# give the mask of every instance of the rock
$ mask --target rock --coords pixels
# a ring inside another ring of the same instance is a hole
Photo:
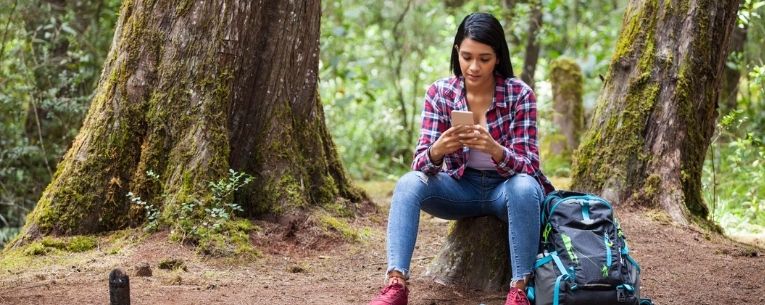
[[[138,276],[144,277],[148,277],[152,276],[152,270],[149,264],[145,262],[143,262],[138,264],[135,268],[135,275]]]

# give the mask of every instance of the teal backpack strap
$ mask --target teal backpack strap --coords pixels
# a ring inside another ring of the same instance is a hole
[[[553,301],[553,305],[559,305],[560,292],[561,288],[561,281],[570,279],[569,273],[566,269],[564,265],[558,256],[557,252],[551,252],[550,256],[554,262],[558,269],[561,274],[556,279],[554,288]]]
[[[553,301],[552,305],[560,305],[560,301],[559,298],[561,287],[560,287],[562,279],[563,280],[567,280],[568,278],[568,274],[562,274],[556,278],[556,280],[554,288],[554,292]]]
[[[534,286],[527,286],[526,291],[527,299],[533,304],[535,301],[535,290]]]
[[[654,303],[650,300],[652,299],[645,298],[641,298],[639,302],[639,305],[654,305]]]

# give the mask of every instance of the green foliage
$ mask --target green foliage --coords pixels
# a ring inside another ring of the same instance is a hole
[[[743,232],[765,234],[765,191],[765,186],[762,182],[765,177],[765,123],[765,115],[762,111],[765,106],[765,57],[761,46],[765,43],[765,25],[762,16],[765,11],[765,1],[744,0],[740,9],[738,26],[747,30],[747,39],[743,52],[731,54],[727,62],[728,67],[741,71],[735,108],[731,109],[720,108],[726,113],[720,117],[705,161],[702,182],[704,186],[704,198],[711,210],[710,218],[718,222],[729,233]]]
[[[427,2],[416,5],[401,1],[368,1],[364,3],[356,1],[345,0],[323,3],[322,29],[321,38],[320,90],[328,126],[337,145],[339,154],[353,177],[365,179],[397,176],[407,169],[412,157],[412,151],[419,129],[419,115],[425,88],[432,82],[448,74],[448,58],[451,46],[452,32],[456,28],[455,17],[443,14],[443,4],[436,2]]]
[[[477,0],[464,2],[461,6],[446,7],[442,1],[427,1],[414,3],[410,1],[360,1],[342,0],[323,3],[321,43],[320,90],[328,126],[337,145],[339,153],[352,177],[358,179],[388,178],[394,180],[408,169],[419,131],[421,110],[425,90],[432,82],[450,75],[449,62],[453,40],[458,24],[468,13],[478,11],[488,12],[496,15],[505,28],[515,73],[521,72],[528,29],[529,3],[520,1],[511,11],[503,7],[500,1]],[[600,0],[586,2],[563,0],[543,1],[544,21],[539,40],[542,47],[536,75],[540,137],[555,131],[551,125],[552,110],[550,84],[545,81],[549,63],[557,57],[565,55],[572,58],[582,67],[584,80],[584,100],[587,110],[593,107],[602,83],[597,74],[606,75],[613,45],[618,33],[625,2]]]
[[[213,183],[212,181],[209,185],[212,195],[211,194],[210,206],[205,209],[209,218],[213,220],[212,223],[213,228],[220,229],[222,223],[231,219],[231,214],[235,212],[243,212],[242,207],[238,204],[231,201],[236,190],[251,182],[255,178],[245,173],[239,173],[229,169],[230,176]]]
[[[0,2],[0,86],[0,175],[0,247],[22,226],[26,214],[32,210],[42,191],[52,178],[57,163],[77,133],[88,106],[112,38],[113,30],[117,17],[115,13],[120,4],[119,0],[95,1],[69,1],[68,2],[10,1]]]
[[[234,213],[243,211],[240,205],[232,201],[234,192],[252,181],[253,177],[244,173],[240,173],[230,169],[229,176],[209,184],[210,197],[204,201],[196,198],[190,198],[181,203],[181,207],[169,218],[171,230],[171,238],[180,241],[196,245],[199,252],[206,255],[218,256],[241,255],[258,255],[249,242],[249,234],[255,227],[247,220],[235,220]]]
[[[241,205],[232,201],[237,190],[253,181],[253,177],[245,173],[237,172],[230,168],[228,176],[208,184],[209,197],[205,198],[185,197],[180,199],[179,208],[170,212],[166,218],[162,218],[162,208],[145,201],[131,192],[127,194],[131,202],[141,207],[146,213],[145,231],[152,232],[163,226],[169,227],[171,231],[171,239],[195,245],[200,253],[207,255],[224,256],[235,254],[258,255],[249,242],[249,233],[256,228],[246,219],[239,220],[235,218],[235,212],[243,212]],[[146,174],[149,179],[164,189],[160,176],[149,169]],[[155,197],[157,202],[166,202],[171,195],[164,192]]]
[[[138,205],[144,209],[146,213],[146,224],[144,229],[148,232],[154,232],[158,228],[160,211],[156,206],[152,205],[141,199],[141,197],[137,196],[132,192],[128,192],[126,196],[128,197],[131,203]]]
[[[765,213],[760,212],[765,208],[765,186],[761,183],[765,177],[765,138],[762,133],[746,131],[739,137],[736,133],[749,122],[749,118],[740,115],[744,112],[739,110],[732,112],[724,117],[718,125],[718,132],[708,154],[704,169],[703,183],[705,191],[704,195],[705,199],[710,205],[712,219],[719,222],[726,231],[733,232],[765,233]],[[728,142],[720,141],[721,135],[731,138]]]

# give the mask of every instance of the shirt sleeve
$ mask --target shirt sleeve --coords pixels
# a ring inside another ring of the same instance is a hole
[[[432,145],[448,127],[449,123],[439,104],[440,96],[438,86],[433,83],[426,93],[422,114],[422,122],[419,139],[415,149],[414,159],[411,165],[412,170],[419,171],[429,174],[435,174],[440,171],[441,165],[434,164],[429,155],[429,150]]]
[[[504,176],[509,176],[519,173],[525,173],[534,176],[539,166],[539,161],[537,140],[536,117],[536,98],[532,90],[526,90],[513,105],[513,117],[508,130],[508,136],[501,143],[504,148],[503,159],[497,165],[497,172]]]

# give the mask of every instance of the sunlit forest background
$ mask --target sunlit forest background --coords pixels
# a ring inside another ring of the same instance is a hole
[[[551,62],[562,57],[570,58],[581,67],[584,81],[583,100],[586,119],[594,108],[609,65],[627,0],[553,0],[497,1],[421,0],[373,1],[340,0],[323,2],[320,75],[320,92],[328,125],[346,169],[355,181],[378,180],[395,180],[408,170],[420,124],[420,115],[425,89],[435,80],[449,75],[449,57],[457,25],[468,12],[483,11],[492,13],[502,21],[510,48],[515,75],[520,75],[531,41],[540,47],[531,82],[538,96],[540,140],[544,173],[553,177],[557,187],[566,188],[571,164],[571,157],[550,154],[545,140],[559,132],[552,123],[552,97],[549,75]],[[111,42],[120,2],[114,0],[50,1],[1,0],[0,5],[0,198],[0,246],[15,235],[56,171],[56,166],[77,133],[88,107]],[[703,174],[704,198],[711,211],[710,216],[729,233],[765,234],[765,182],[765,104],[765,1],[743,0],[736,31],[741,41],[733,47],[726,65],[726,75],[720,97],[716,132],[708,152]],[[529,35],[532,25],[539,25],[538,35]],[[533,9],[541,13],[541,21],[534,18]]]

